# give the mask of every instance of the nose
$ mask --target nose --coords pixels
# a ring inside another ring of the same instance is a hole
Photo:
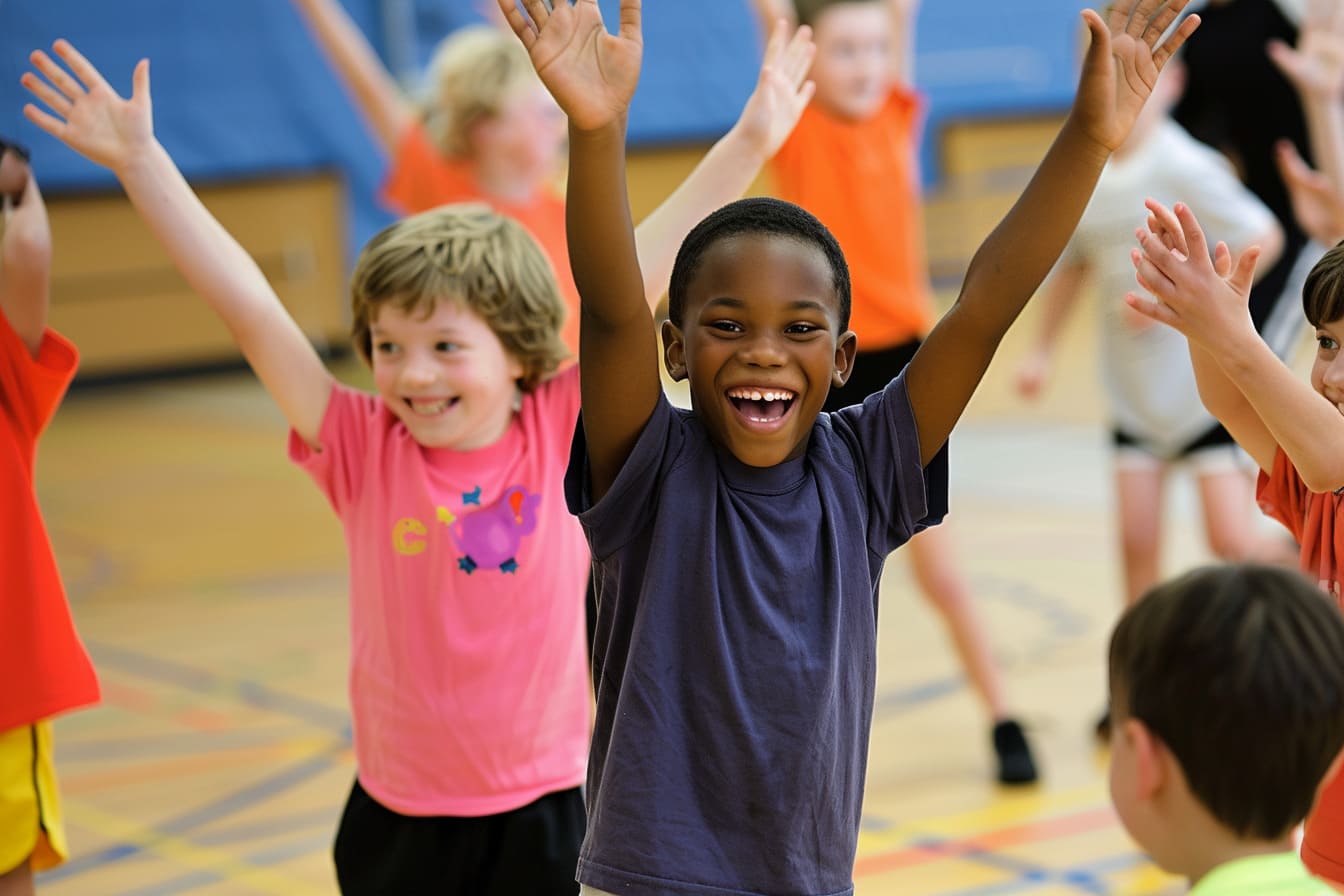
[[[1338,352],[1335,357],[1325,369],[1323,379],[1325,384],[1338,392],[1344,392],[1344,352]]]
[[[787,353],[774,334],[760,334],[744,341],[739,350],[739,357],[746,365],[754,367],[778,367],[783,366],[787,359]]]
[[[424,354],[416,353],[408,357],[402,367],[400,379],[406,387],[422,387],[432,384],[436,378],[436,372],[435,365]]]

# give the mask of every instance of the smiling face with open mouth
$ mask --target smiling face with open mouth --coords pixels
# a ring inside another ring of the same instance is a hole
[[[390,302],[381,306],[370,324],[374,382],[381,398],[422,446],[471,450],[491,445],[505,434],[512,420],[518,391],[517,381],[523,372],[521,363],[506,351],[496,335],[479,315],[458,301],[440,300],[429,313],[402,310]]]
[[[843,383],[852,363],[856,343],[853,333],[839,331],[839,306],[829,261],[821,249],[794,237],[762,234],[744,234],[726,238],[705,249],[700,267],[688,287],[682,329],[668,323],[664,331],[668,372],[676,379],[689,378],[693,407],[714,440],[747,465],[761,467],[772,466],[801,455],[831,385]]]

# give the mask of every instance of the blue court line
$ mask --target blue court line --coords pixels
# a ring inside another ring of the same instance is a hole
[[[259,682],[226,678],[196,667],[152,656],[101,642],[85,642],[94,656],[96,666],[111,668],[161,684],[215,697],[233,697],[254,708],[285,715],[340,737],[348,744],[351,740],[349,717],[347,712],[316,701],[272,690]]]
[[[336,756],[344,752],[344,747],[339,747],[303,761],[279,773],[163,823],[153,826],[153,831],[165,837],[182,838],[194,829],[254,806],[299,784],[328,769]],[[143,852],[147,847],[135,844],[117,844],[94,853],[76,857],[45,875],[45,879],[58,880],[84,873]]]
[[[263,821],[246,823],[227,828],[214,830],[200,835],[195,839],[201,846],[216,847],[305,831],[311,828],[321,826],[327,833],[328,837],[333,836],[341,811],[340,805],[332,807],[269,817]]]
[[[959,841],[943,838],[919,838],[911,841],[910,848],[945,854],[949,857],[1017,875],[1017,879],[992,885],[990,889],[979,889],[964,891],[953,891],[959,896],[973,893],[979,896],[983,893],[1010,892],[1015,889],[1047,883],[1061,884],[1084,893],[1106,896],[1108,889],[1104,882],[1085,869],[1072,868],[1059,871],[998,852],[976,848],[947,850],[947,846],[953,846]]]
[[[245,857],[242,861],[253,867],[263,867],[272,866],[319,851],[325,850],[331,846],[332,838],[329,833],[319,837],[308,837],[298,842],[276,847]],[[207,871],[196,871],[152,885],[125,891],[117,896],[173,896],[177,894],[190,893],[225,879],[222,875]]]
[[[79,739],[63,734],[56,744],[59,761],[84,761],[114,758],[133,758],[176,757],[206,753],[217,753],[229,749],[262,745],[284,740],[293,740],[309,733],[289,725],[283,727],[236,729],[218,731],[130,736],[122,738]]]

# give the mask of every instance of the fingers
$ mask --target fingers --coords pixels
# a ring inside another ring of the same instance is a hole
[[[1144,206],[1150,211],[1149,222],[1149,230],[1160,238],[1167,248],[1177,251],[1188,258],[1190,252],[1186,237],[1180,222],[1171,210],[1156,200],[1148,199]]]
[[[1172,55],[1177,52],[1180,48],[1199,26],[1201,20],[1198,14],[1190,14],[1163,42],[1152,51],[1152,58],[1159,71],[1163,68]]]
[[[642,23],[641,0],[621,0],[619,18],[619,32],[620,36],[638,43],[642,43]],[[596,3],[596,0],[584,0],[590,2]]]
[[[150,97],[149,59],[143,57],[137,64],[133,72],[132,85],[132,101],[148,102]]]
[[[1183,231],[1188,249],[1187,256],[1191,258],[1209,258],[1209,252],[1205,235],[1202,229],[1190,208],[1183,203],[1176,203],[1173,209]]]
[[[1227,279],[1231,272],[1233,267],[1232,254],[1226,243],[1220,240],[1215,248],[1213,263],[1215,273],[1220,277]]]
[[[1138,314],[1146,318],[1174,327],[1180,322],[1179,316],[1168,306],[1160,302],[1151,300],[1140,296],[1134,293],[1127,293],[1124,297],[1125,304]]]
[[[73,107],[73,103],[49,84],[30,72],[25,72],[20,79],[20,83],[24,87],[40,101],[63,118],[68,118]]]
[[[1290,184],[1297,183],[1314,186],[1318,181],[1323,181],[1324,177],[1309,166],[1301,156],[1294,144],[1288,140],[1279,140],[1275,146],[1275,155],[1280,173],[1284,180]]]
[[[788,42],[787,21],[781,18],[777,20],[770,32],[762,57],[762,69],[769,67],[778,67],[776,64],[780,56],[784,53],[784,48]]]
[[[1155,46],[1179,15],[1185,4],[1181,2],[1166,2],[1161,5],[1147,22],[1146,26],[1139,38],[1151,47]]]
[[[110,87],[98,71],[74,46],[64,39],[58,39],[53,46],[56,53],[70,68],[86,88],[93,89],[99,87]]]
[[[811,38],[812,32],[809,26],[803,25],[795,32],[785,51],[781,71],[796,90],[810,71],[812,62],[815,56],[816,48]],[[787,20],[781,20],[787,30],[788,25]]]
[[[68,100],[73,101],[85,95],[86,91],[69,73],[46,53],[40,50],[36,50],[29,56],[31,64]]]
[[[1260,246],[1252,246],[1242,253],[1236,264],[1231,276],[1227,281],[1240,295],[1244,296],[1248,295],[1254,280],[1254,273],[1261,251]]]
[[[65,127],[65,121],[39,109],[29,102],[23,106],[23,114],[28,120],[48,134],[62,140]]]
[[[1170,274],[1176,273],[1178,260],[1155,240],[1149,238],[1143,242],[1142,248],[1131,249],[1130,256],[1139,284],[1154,295],[1160,297],[1170,295],[1175,291],[1175,285]]]
[[[1096,12],[1090,9],[1084,9],[1081,14],[1089,33],[1089,42],[1083,62],[1083,79],[1088,79],[1096,68],[1102,65],[1110,66],[1111,38],[1112,31]]]

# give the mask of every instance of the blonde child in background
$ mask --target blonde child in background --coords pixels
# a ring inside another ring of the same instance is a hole
[[[860,345],[853,372],[844,386],[832,389],[824,408],[832,412],[879,392],[909,361],[935,320],[925,249],[920,177],[917,164],[919,136],[925,105],[913,84],[913,34],[918,2],[909,0],[753,0],[763,28],[782,16],[811,27],[818,48],[809,76],[816,84],[815,97],[769,166],[775,194],[814,213],[836,237],[850,266],[853,295],[852,325]],[[916,534],[906,552],[915,586],[941,617],[967,679],[989,718],[1000,783],[1029,784],[1039,777],[1035,761],[1022,727],[1010,709],[1002,678],[967,580],[958,566],[951,530],[945,525]]]
[[[0,591],[0,811],[0,896],[30,896],[35,892],[34,873],[55,867],[68,857],[53,750],[51,717],[98,701],[99,687],[90,659],[77,634],[35,491],[34,470],[37,441],[59,406],[79,362],[75,347],[47,326],[52,243],[45,205],[23,149],[0,139],[0,345],[0,508],[0,569],[4,578]]]
[[[487,894],[571,893],[584,818],[578,787],[583,779],[591,712],[582,613],[589,554],[578,525],[565,509],[561,486],[578,407],[578,369],[555,372],[568,353],[560,334],[566,312],[551,265],[522,225],[481,205],[443,207],[402,221],[372,238],[357,261],[351,287],[354,346],[372,367],[376,396],[336,383],[252,260],[201,204],[153,133],[147,60],[136,67],[132,97],[124,101],[71,45],[60,40],[55,49],[70,71],[39,50],[22,83],[55,114],[25,107],[31,121],[117,175],[134,205],[191,285],[228,325],[248,361],[291,425],[290,456],[314,477],[342,521],[351,561],[351,699],[358,773],[337,837],[335,856],[339,886],[348,894],[441,890]],[[788,41],[780,31],[744,120],[777,146],[811,92],[802,82],[810,54],[806,31]],[[649,220],[661,252],[671,257],[686,211],[731,197],[691,193],[695,183],[723,188],[743,176],[712,154],[701,170],[725,176],[689,180]],[[651,269],[671,263],[651,257]]]
[[[1240,252],[1254,244],[1271,263],[1282,247],[1282,233],[1271,211],[1241,183],[1224,156],[1194,139],[1167,115],[1181,93],[1184,71],[1177,59],[1167,66],[1128,138],[1114,153],[1042,296],[1041,322],[1033,350],[1019,364],[1016,389],[1027,400],[1040,397],[1049,379],[1059,338],[1068,316],[1090,282],[1099,298],[1099,358],[1111,433],[1115,503],[1122,562],[1124,607],[1130,606],[1161,578],[1162,517],[1167,474],[1179,465],[1188,468],[1195,478],[1208,546],[1215,555],[1226,560],[1292,560],[1286,546],[1256,533],[1253,479],[1245,457],[1229,433],[1201,404],[1184,338],[1127,309],[1122,298],[1133,286],[1133,270],[1128,254],[1145,196],[1156,196],[1167,202],[1180,195]],[[1109,738],[1109,712],[1096,725],[1099,738]]]
[[[1338,602],[1344,577],[1344,351],[1344,244],[1327,252],[1308,275],[1302,298],[1306,319],[1315,330],[1317,349],[1308,384],[1301,382],[1256,333],[1246,305],[1258,255],[1254,247],[1235,259],[1221,241],[1211,256],[1201,225],[1187,206],[1178,202],[1172,210],[1149,199],[1149,229],[1137,231],[1141,247],[1131,252],[1139,284],[1156,298],[1154,302],[1132,293],[1126,296],[1128,306],[1181,332],[1186,337],[1202,401],[1261,468],[1256,494],[1262,510],[1286,526],[1301,546],[1299,564]],[[1344,776],[1336,775],[1326,785],[1306,825],[1303,859],[1312,871],[1344,887]]]
[[[537,78],[524,51],[506,30],[485,25],[463,27],[443,40],[428,66],[424,96],[418,103],[407,97],[338,0],[293,0],[349,92],[389,162],[382,200],[402,215],[456,202],[480,201],[519,221],[537,239],[553,266],[569,311],[561,334],[566,345],[577,354],[579,309],[566,246],[564,197],[556,187],[563,158],[565,118]],[[792,128],[807,98],[800,94],[813,49],[809,30],[791,31],[773,22],[757,86],[734,127],[720,139],[682,185],[638,230],[647,296],[656,303],[666,290],[673,254],[655,249],[675,241],[715,207],[743,194]]]
[[[589,823],[578,871],[584,891],[640,896],[717,893],[848,896],[852,883],[875,687],[877,598],[884,559],[913,534],[940,521],[946,510],[946,441],[1006,333],[1062,250],[1109,154],[1123,141],[1164,62],[1199,22],[1192,16],[1159,44],[1185,2],[1147,0],[1082,14],[1092,38],[1072,112],[1029,187],[971,262],[962,293],[909,364],[882,392],[833,414],[821,411],[830,389],[846,382],[854,357],[848,269],[836,239],[805,209],[776,199],[743,199],[716,211],[687,234],[674,265],[663,337],[666,372],[689,383],[692,409],[674,410],[661,388],[653,315],[642,296],[642,277],[625,190],[625,127],[642,60],[641,2],[621,0],[619,35],[607,34],[597,2],[498,1],[540,75],[567,114],[570,128],[569,245],[583,306],[582,416],[568,471],[566,495],[592,546],[600,608],[593,663],[597,711],[587,784]]]
[[[1189,896],[1326,896],[1332,889],[1309,874],[1294,849],[1294,830],[1311,807],[1321,780],[1344,746],[1344,621],[1301,574],[1276,566],[1232,565],[1197,569],[1152,589],[1125,611],[1112,635],[1108,661],[1113,719],[1109,778],[1111,797],[1124,828],[1161,868],[1190,880]]]

